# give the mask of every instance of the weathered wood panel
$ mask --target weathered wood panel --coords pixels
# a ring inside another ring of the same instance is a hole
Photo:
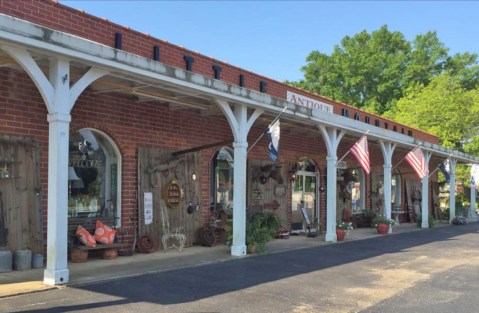
[[[258,211],[260,207],[263,212],[274,212],[278,217],[285,228],[289,228],[288,213],[288,199],[291,195],[290,185],[288,179],[288,164],[274,164],[269,161],[250,160],[248,164],[248,208],[251,209],[255,204]]]
[[[6,236],[6,244],[9,250],[31,249],[34,252],[43,252],[42,216],[40,199],[39,154],[37,143],[31,139],[18,137],[2,136],[0,142],[0,235]],[[0,243],[5,243],[5,238],[1,238]]]
[[[138,153],[138,165],[139,231],[139,235],[148,234],[152,235],[158,246],[161,244],[161,237],[165,232],[162,225],[161,216],[160,200],[165,200],[165,188],[174,180],[180,187],[180,199],[178,205],[172,206],[168,208],[170,232],[174,232],[178,229],[179,233],[183,233],[187,236],[186,246],[191,246],[198,241],[198,230],[202,225],[202,220],[200,212],[196,212],[194,208],[201,203],[200,195],[199,156],[198,152],[186,154],[176,157],[172,156],[172,151],[150,148],[139,148]],[[153,223],[149,225],[145,225],[144,204],[144,192],[151,192],[153,197]],[[191,174],[195,174],[197,178],[194,182]],[[193,209],[187,210],[190,203]]]

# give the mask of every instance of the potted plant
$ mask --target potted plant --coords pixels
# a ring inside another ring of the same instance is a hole
[[[381,215],[377,215],[372,221],[373,228],[374,227],[376,227],[378,234],[387,234],[389,230],[389,228],[395,225],[395,221],[394,220]]]
[[[347,233],[348,235],[348,233],[350,232],[348,231],[353,229],[352,223],[351,222],[347,223],[343,221],[338,221],[336,225],[336,229],[337,241],[343,241]]]
[[[457,225],[463,225],[467,224],[467,219],[465,217],[457,216],[452,219],[452,224]]]
[[[259,212],[250,216],[247,222],[246,229],[246,243],[248,247],[248,253],[254,253],[257,248],[259,254],[267,254],[266,243],[274,238],[280,226],[280,222],[278,218],[274,213],[266,212]]]

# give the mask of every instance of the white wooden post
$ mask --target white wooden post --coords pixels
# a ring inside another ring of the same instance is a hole
[[[44,272],[44,283],[48,285],[66,284],[69,280],[69,274],[67,258],[68,220],[68,157],[70,112],[76,100],[83,90],[92,82],[108,72],[96,69],[91,69],[78,80],[70,90],[69,60],[58,58],[51,58],[49,66],[49,77],[48,79],[26,49],[8,46],[0,46],[8,54],[23,68],[33,81],[41,94],[49,113],[47,117],[49,124],[48,197],[47,232],[47,263]]]
[[[47,261],[46,268],[44,272],[44,283],[48,285],[65,284],[69,279],[69,273],[67,261],[67,252],[68,198],[68,156],[69,134],[69,124],[71,118],[69,114],[52,114],[48,116],[49,128],[49,146],[48,189],[48,214],[47,219],[48,223],[47,242]]]
[[[326,145],[328,153],[326,160],[327,160],[327,183],[326,187],[327,189],[327,214],[326,223],[327,221],[325,239],[326,241],[335,242],[337,241],[336,231],[337,205],[336,197],[337,181],[337,148],[342,138],[347,133],[343,130],[340,130],[322,125],[317,125],[322,135]]]
[[[395,143],[387,142],[381,140],[379,141],[383,157],[384,162],[383,166],[383,170],[384,182],[383,180],[384,192],[385,214],[388,219],[391,219],[391,203],[392,173],[391,174],[392,166],[392,156],[395,149],[396,145]],[[393,232],[392,231],[392,227],[389,228],[389,233]]]
[[[429,161],[432,154],[433,153],[423,151],[425,162],[425,163],[427,170],[427,174],[423,177],[422,182],[422,207],[421,209],[422,211],[421,216],[422,214],[422,219],[421,228],[429,228],[428,219],[429,221]]]
[[[471,185],[470,196],[470,206],[468,215],[467,220],[469,222],[477,222],[478,218],[477,219],[476,206],[476,187],[475,185]]]
[[[241,256],[246,255],[246,190],[247,186],[246,182],[247,172],[247,149],[248,145],[247,138],[249,132],[254,122],[264,111],[260,109],[256,109],[248,120],[247,111],[247,106],[244,104],[236,104],[233,111],[227,101],[219,99],[216,102],[225,115],[231,127],[234,137],[234,165],[233,172],[234,178],[233,195],[233,240],[231,248],[231,255],[236,256]]]
[[[456,168],[457,160],[453,158],[450,158],[450,163],[449,161],[450,167],[450,172],[449,193],[449,207],[450,211],[449,218],[449,223],[451,223],[453,219],[454,219],[456,215],[455,208],[455,190],[456,180],[455,176],[456,172]]]

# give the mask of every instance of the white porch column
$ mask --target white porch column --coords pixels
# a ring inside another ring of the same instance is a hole
[[[337,191],[336,192],[337,182],[337,148],[346,131],[328,127],[321,125],[317,125],[325,141],[328,153],[326,160],[327,160],[327,203],[326,234],[325,239],[326,241],[335,242],[337,241],[336,231],[337,205],[336,197]]]
[[[48,285],[64,284],[69,281],[69,274],[67,258],[67,254],[68,196],[68,157],[69,135],[69,125],[71,118],[70,114],[51,114],[48,116],[49,128],[49,155],[48,178],[48,214],[47,219],[48,223],[47,242],[47,261],[46,268],[44,272],[44,283]]]
[[[423,151],[425,164],[427,169],[427,174],[423,177],[422,182],[422,204],[421,202],[422,209],[421,207],[422,213],[421,211],[422,219],[421,228],[429,228],[428,219],[429,221],[429,161],[432,154],[428,152]]]
[[[471,184],[470,199],[470,206],[468,215],[467,220],[469,222],[477,222],[478,220],[476,210],[476,188],[475,184],[473,187]]]
[[[247,138],[249,132],[254,122],[264,111],[260,109],[256,109],[251,115],[249,120],[247,114],[247,106],[244,104],[236,104],[234,107],[234,113],[228,102],[219,98],[216,102],[225,115],[231,127],[234,137],[234,165],[233,172],[234,178],[233,195],[233,240],[231,250],[231,255],[236,256],[241,256],[246,255],[246,244],[245,240],[246,234],[246,190],[247,186],[246,182],[247,170],[247,149],[248,145]]]
[[[391,204],[392,197],[391,199],[392,177],[392,156],[394,151],[397,144],[381,140],[379,141],[383,157],[384,162],[383,166],[383,170],[384,182],[383,180],[384,192],[385,214],[388,219],[391,219]],[[393,232],[392,231],[392,227],[389,228],[389,233]]]
[[[336,195],[337,191],[337,156],[327,156],[326,160],[327,160],[327,198],[326,231],[325,240],[333,242],[337,241],[336,229],[337,209],[337,199]]]
[[[44,272],[44,283],[48,285],[66,284],[69,280],[67,257],[68,200],[68,157],[70,112],[76,100],[83,90],[92,82],[108,72],[97,69],[89,69],[70,89],[70,65],[69,60],[59,58],[51,58],[48,71],[49,77],[44,76],[43,72],[27,50],[21,48],[9,46],[1,46],[0,48],[12,57],[23,68],[33,81],[41,94],[49,113],[47,119],[49,123],[48,176],[48,202],[47,225],[47,263]]]
[[[233,243],[231,249],[231,255],[238,256],[246,255],[246,244],[245,240],[246,232],[246,192],[247,152],[248,143],[244,141],[242,142],[233,142],[234,152],[234,178],[233,195],[234,193],[233,202]]]
[[[456,168],[457,160],[453,158],[450,158],[450,163],[449,161],[450,167],[450,173],[449,192],[449,196],[450,194],[449,201],[449,206],[450,212],[449,223],[451,223],[453,219],[454,219],[456,215],[455,208],[455,190],[456,180],[455,176],[456,172]]]

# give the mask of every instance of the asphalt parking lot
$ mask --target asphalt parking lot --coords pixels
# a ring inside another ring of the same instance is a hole
[[[147,312],[302,312],[476,312],[479,274],[479,223],[462,226],[449,226],[334,244],[285,251],[262,256],[237,259],[131,277],[52,290],[0,299],[0,312],[113,312],[136,312],[140,310]]]

